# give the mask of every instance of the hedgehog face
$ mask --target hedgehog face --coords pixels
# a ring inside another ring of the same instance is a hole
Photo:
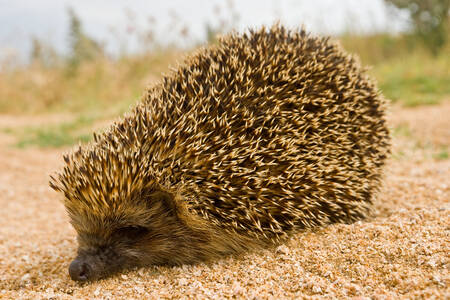
[[[140,205],[147,203],[145,207],[136,205],[132,208],[109,217],[101,216],[97,218],[81,213],[71,214],[72,224],[78,234],[78,256],[70,263],[69,272],[72,279],[78,281],[96,280],[108,276],[121,270],[137,266],[141,266],[170,263],[170,258],[180,247],[180,239],[176,237],[183,232],[183,226],[176,216],[172,204],[168,204],[172,199],[165,193],[156,192],[148,196]]]
[[[115,230],[107,237],[103,237],[99,235],[88,233],[79,233],[78,238],[79,244],[78,255],[71,263],[69,269],[69,274],[73,280],[81,281],[94,280],[107,276],[123,269],[137,264],[140,254],[136,247],[145,237],[149,231],[147,228],[139,226],[127,226]]]

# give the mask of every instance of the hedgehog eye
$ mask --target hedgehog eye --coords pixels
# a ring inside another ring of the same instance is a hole
[[[136,239],[143,236],[149,232],[149,229],[145,227],[141,226],[125,226],[127,227],[123,227],[116,230],[115,234],[120,237],[123,238],[125,237],[129,239]]]

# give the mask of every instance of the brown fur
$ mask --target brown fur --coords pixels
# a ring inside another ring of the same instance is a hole
[[[94,267],[90,279],[101,277],[121,268],[133,265],[166,264],[175,265],[215,259],[233,253],[239,253],[259,246],[276,244],[295,230],[337,222],[351,222],[364,217],[378,188],[384,162],[389,151],[389,136],[384,115],[385,101],[354,58],[345,54],[339,46],[325,39],[312,37],[302,31],[288,31],[279,26],[241,36],[232,35],[225,38],[216,46],[201,50],[175,72],[147,91],[142,102],[127,116],[101,135],[95,135],[95,141],[65,157],[66,168],[51,181],[51,186],[65,195],[64,203],[79,237],[79,258],[71,270],[77,277],[84,263]]]

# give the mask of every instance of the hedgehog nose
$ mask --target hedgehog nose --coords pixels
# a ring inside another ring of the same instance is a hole
[[[77,259],[73,260],[69,267],[69,274],[72,279],[72,280],[79,281],[86,281],[90,279],[90,275],[92,274],[92,268],[88,263],[84,261],[79,258],[75,258]]]

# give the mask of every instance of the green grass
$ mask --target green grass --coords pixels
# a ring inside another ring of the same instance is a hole
[[[371,66],[371,73],[377,80],[379,86],[383,93],[388,99],[406,106],[412,106],[436,104],[440,103],[444,98],[450,98],[450,55],[450,45],[447,45],[438,56],[431,55],[424,46],[411,39],[411,36],[395,36],[384,34],[375,34],[371,36],[362,36],[349,34],[345,34],[339,38],[347,52],[358,55],[365,66]]]
[[[442,149],[437,152],[436,151],[433,155],[433,158],[436,160],[445,160],[449,158],[449,153],[448,149]]]
[[[45,129],[41,129],[35,131],[29,136],[22,139],[17,143],[17,147],[24,148],[32,146],[36,146],[44,148],[54,147],[55,148],[65,146],[69,146],[75,144],[79,142],[86,142],[90,140],[90,135],[81,135],[75,136],[68,134],[64,131],[60,130]]]
[[[93,106],[93,110],[88,113],[83,113],[79,112],[74,114],[77,117],[73,120],[56,124],[48,125],[41,125],[32,127],[28,126],[27,127],[11,128],[8,127],[0,128],[0,131],[15,136],[17,140],[14,146],[22,149],[30,147],[51,148],[55,148],[69,146],[79,143],[85,143],[91,140],[95,123],[112,120],[128,111],[135,105],[136,101],[126,101],[124,100],[106,109],[102,110],[97,106]]]
[[[406,106],[412,106],[438,104],[444,99],[450,97],[450,57],[443,55],[437,58],[433,58],[424,54],[413,54],[402,58],[388,61],[374,66],[371,72],[378,81],[380,88],[385,96],[394,102],[398,102]]]
[[[35,146],[43,148],[51,148],[69,146],[81,142],[81,143],[88,142],[91,138],[90,129],[96,119],[92,117],[81,116],[73,121],[60,124],[35,128],[27,127],[15,133],[18,135],[18,141],[15,146],[19,148],[24,148],[32,146]]]

